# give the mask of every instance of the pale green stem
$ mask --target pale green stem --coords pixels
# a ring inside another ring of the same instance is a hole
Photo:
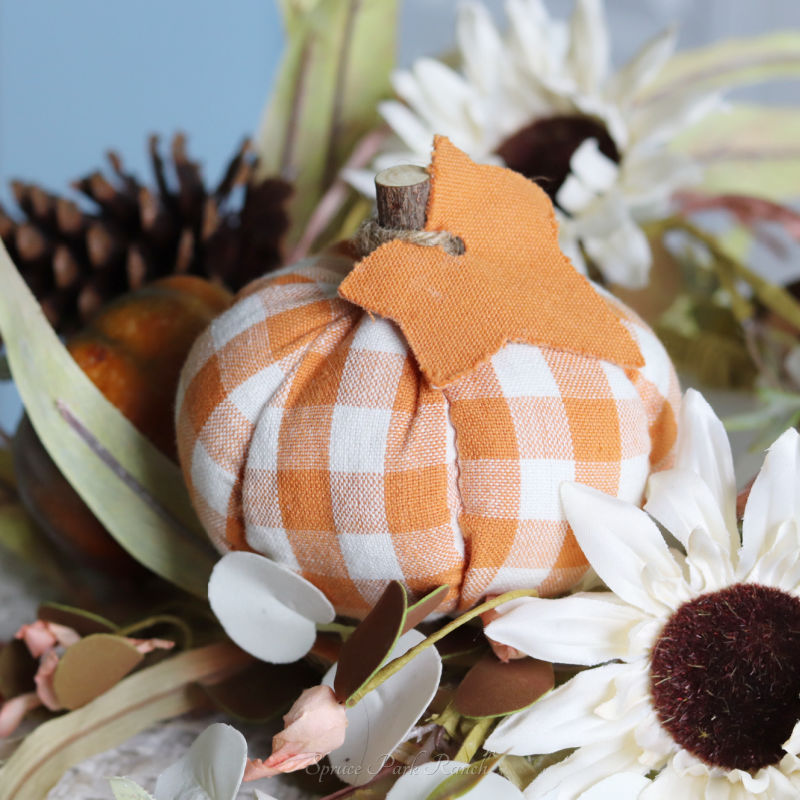
[[[461,716],[455,709],[453,702],[451,701],[438,717],[435,718],[435,723],[440,726],[452,737],[455,735]]]
[[[495,721],[494,717],[479,718],[473,727],[465,738],[453,760],[459,762],[464,762],[469,763],[486,739],[490,728]]]
[[[355,629],[355,626],[333,622],[331,623],[320,623],[315,626],[318,632],[338,633],[342,639],[345,640],[352,634]]]
[[[382,667],[373,677],[351,696],[347,699],[347,705],[351,707],[361,700],[364,696],[394,675],[424,650],[470,620],[498,606],[515,599],[538,595],[535,589],[522,589],[508,592],[498,596],[479,605],[447,624],[401,656]]]
[[[158,624],[167,624],[178,628],[184,636],[184,649],[191,649],[193,640],[193,634],[191,629],[181,618],[171,615],[156,615],[115,630],[115,634],[121,636],[129,637],[132,633],[152,627]]]
[[[686,219],[679,217],[671,217],[653,225],[652,229],[662,234],[672,230],[683,231],[704,244],[715,259],[727,266],[733,274],[749,284],[760,301],[767,307],[796,327],[800,329],[800,305],[789,292],[763,278],[726,252],[717,239]],[[743,309],[739,306],[736,310],[742,313]]]

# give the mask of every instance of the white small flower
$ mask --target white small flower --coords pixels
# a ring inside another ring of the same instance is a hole
[[[683,550],[670,550],[650,515],[633,506],[575,483],[562,485],[563,506],[580,546],[611,592],[577,594],[559,600],[524,599],[486,629],[491,638],[539,658],[590,666],[528,709],[503,721],[487,741],[489,750],[518,754],[547,753],[578,747],[570,757],[541,773],[526,790],[526,797],[571,800],[615,773],[659,773],[640,795],[643,800],[719,798],[786,800],[800,795],[800,435],[790,429],[774,443],[752,488],[745,510],[741,543],[736,521],[736,492],[731,451],[722,425],[700,394],[689,391],[682,404],[676,468],[651,477],[646,510],[676,538]]]
[[[570,24],[550,18],[541,0],[507,0],[508,33],[501,36],[485,7],[470,1],[461,7],[456,30],[462,66],[460,73],[433,59],[423,59],[392,77],[399,100],[383,103],[379,111],[399,139],[373,163],[374,170],[346,173],[351,182],[364,193],[374,193],[373,172],[398,163],[427,164],[434,134],[444,135],[477,162],[504,164],[539,182],[555,201],[561,227],[562,247],[578,269],[584,269],[581,247],[610,281],[632,287],[645,285],[651,261],[650,246],[638,223],[664,213],[674,190],[692,180],[697,172],[691,163],[667,151],[667,142],[718,104],[719,95],[698,95],[693,87],[647,98],[643,93],[675,51],[675,32],[669,29],[644,46],[637,56],[617,73],[611,75],[608,33],[601,0],[577,0]]]

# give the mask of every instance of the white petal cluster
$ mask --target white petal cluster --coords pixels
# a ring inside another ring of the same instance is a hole
[[[785,745],[783,759],[752,774],[742,770],[711,767],[680,747],[660,724],[649,693],[650,651],[673,612],[695,597],[740,583],[761,584],[800,598],[800,435],[790,429],[774,443],[752,488],[744,514],[741,544],[736,521],[736,492],[731,451],[723,426],[701,395],[690,390],[682,403],[676,467],[651,477],[645,511],[584,486],[565,484],[562,488],[563,506],[580,546],[610,591],[578,594],[555,600],[532,598],[519,600],[487,628],[487,636],[537,658],[590,666],[528,709],[504,720],[486,742],[489,750],[522,755],[578,748],[570,757],[543,772],[526,790],[525,797],[572,800],[615,773],[659,774],[638,796],[643,800],[719,798],[782,800],[800,796],[800,722]],[[682,549],[670,548],[650,515],[659,521],[678,541]]]
[[[379,110],[397,138],[375,161],[372,170],[347,172],[348,179],[365,194],[374,193],[373,175],[380,169],[400,163],[427,165],[434,134],[445,135],[476,162],[503,164],[496,151],[505,140],[538,120],[567,115],[583,116],[603,124],[619,152],[619,164],[602,154],[595,139],[587,139],[572,156],[570,174],[556,195],[563,248],[578,269],[585,270],[581,247],[611,282],[634,288],[646,284],[651,260],[649,244],[638,223],[665,214],[673,191],[697,177],[693,164],[667,151],[667,142],[720,103],[718,95],[698,94],[692,87],[645,97],[643,90],[652,82],[675,50],[675,32],[669,29],[650,42],[625,66],[613,75],[610,68],[610,46],[602,0],[578,0],[569,23],[550,18],[542,0],[507,0],[508,32],[502,36],[485,7],[472,1],[462,5],[456,26],[461,68],[459,72],[434,59],[421,59],[408,71],[395,72],[392,83],[399,100],[383,103]]]

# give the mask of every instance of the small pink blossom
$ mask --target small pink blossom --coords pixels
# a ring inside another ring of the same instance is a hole
[[[40,699],[36,692],[31,692],[16,696],[0,705],[0,738],[4,738],[10,736],[18,727],[27,713],[32,710],[38,707],[42,704]]]
[[[330,687],[320,685],[305,690],[284,717],[285,729],[273,737],[273,752],[267,760],[249,760],[245,772],[244,781],[250,781],[280,773],[296,771],[312,765],[344,743],[347,718],[343,704],[338,701]]]
[[[513,647],[495,641],[487,636],[487,639],[495,655],[501,662],[506,663],[510,661],[525,658],[525,654]],[[491,609],[484,612],[480,615],[484,628],[493,621],[503,615],[495,609]],[[490,595],[487,600],[493,599]]]
[[[54,675],[60,660],[59,656],[55,650],[49,650],[40,660],[40,664],[34,679],[36,686],[36,693],[45,707],[52,711],[57,711],[63,709],[63,705],[59,702],[54,689]]]
[[[16,633],[15,638],[23,640],[32,656],[38,658],[59,645],[66,648],[80,640],[80,635],[70,627],[38,619],[35,623],[23,625]]]

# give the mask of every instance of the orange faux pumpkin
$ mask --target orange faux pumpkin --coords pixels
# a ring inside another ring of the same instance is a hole
[[[68,342],[67,348],[77,363],[107,398],[146,436],[171,459],[176,457],[173,404],[181,366],[194,340],[213,318],[231,304],[231,293],[199,277],[179,275],[166,278],[119,298],[100,312],[85,329]],[[103,569],[129,571],[134,562],[108,533],[62,475],[40,442],[28,420],[24,418],[18,430],[15,445],[15,464],[19,478],[20,492],[30,512],[48,534],[68,551]]]

